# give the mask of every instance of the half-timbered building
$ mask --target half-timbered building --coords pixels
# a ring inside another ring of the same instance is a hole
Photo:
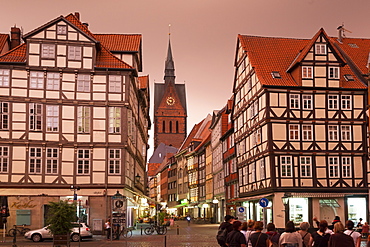
[[[15,48],[0,56],[0,126],[0,194],[8,196],[10,211],[9,225],[27,224],[32,228],[44,226],[44,216],[47,210],[46,204],[50,201],[64,199],[78,199],[81,203],[82,218],[90,224],[95,231],[100,231],[106,218],[111,215],[110,197],[118,191],[128,198],[127,224],[132,225],[137,203],[146,186],[145,166],[147,153],[148,129],[150,125],[149,112],[149,80],[147,76],[139,78],[137,73],[142,72],[141,35],[105,34],[93,34],[86,23],[81,23],[79,13],[59,17],[25,34]],[[79,187],[79,191],[71,191],[71,186]],[[78,198],[73,198],[74,192],[78,193]]]
[[[367,199],[368,178],[367,167],[367,118],[366,114],[367,98],[367,83],[364,76],[367,72],[370,40],[346,38],[342,35],[338,37],[330,37],[321,29],[310,39],[262,37],[243,35],[238,35],[235,63],[234,101],[233,116],[235,131],[236,158],[238,167],[241,204],[246,208],[248,218],[261,220],[265,214],[267,222],[273,221],[278,227],[284,227],[286,219],[298,223],[305,221],[311,222],[313,216],[330,221],[337,215],[345,219],[357,220],[360,218],[367,219],[368,204]],[[260,204],[265,207],[264,215],[258,202],[262,198],[268,198],[269,204]],[[343,29],[339,28],[339,33],[343,34]]]

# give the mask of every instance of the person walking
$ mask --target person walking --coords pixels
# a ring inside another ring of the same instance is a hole
[[[231,247],[246,247],[247,245],[246,240],[244,234],[240,232],[242,225],[243,224],[239,221],[237,220],[233,222],[232,225],[233,230],[232,231],[228,233],[226,240],[226,246]]]
[[[346,228],[348,229],[344,231],[344,234],[351,236],[353,239],[355,247],[360,247],[361,243],[361,240],[362,234],[356,231],[355,232],[354,226],[354,222],[350,220],[349,219],[346,223]]]
[[[328,224],[326,220],[321,220],[319,223],[319,230],[315,232],[312,233],[311,236],[308,246],[319,247],[326,247],[328,246],[328,242],[331,235],[331,230],[328,230]]]
[[[226,215],[224,218],[224,222],[220,224],[220,227],[219,225],[217,236],[216,236],[218,244],[222,247],[227,247],[226,242],[226,238],[228,234],[229,233],[233,230],[233,226],[232,224],[234,220],[234,217],[230,215]]]
[[[242,226],[242,230],[241,231],[245,236],[247,243],[248,247],[252,247],[252,245],[250,241],[250,236],[255,232],[254,229],[254,225],[255,221],[251,219],[250,218],[247,222],[243,222]]]
[[[271,243],[271,247],[278,247],[280,235],[276,230],[276,228],[274,224],[272,223],[268,223],[266,227],[267,231],[266,233],[269,237],[269,239]]]
[[[363,226],[362,227],[362,235],[366,240],[369,234],[369,226],[368,222],[365,222]]]
[[[302,247],[302,238],[300,234],[295,230],[294,222],[292,221],[288,221],[285,228],[285,232],[282,233],[279,240],[279,247]]]
[[[107,220],[104,225],[104,228],[106,232],[106,238],[109,239],[110,239],[111,230],[110,219],[107,219]]]
[[[260,221],[256,221],[254,225],[254,229],[255,231],[250,237],[250,241],[253,247],[268,247],[270,246],[270,242],[269,237],[266,233],[262,233],[263,227],[263,222]]]
[[[345,234],[344,233],[345,228],[341,221],[334,224],[334,234],[332,234],[330,238],[328,243],[328,247],[355,247],[353,239],[349,236]]]
[[[311,225],[307,222],[302,222],[300,225],[300,230],[298,232],[301,236],[303,243],[303,247],[309,247],[309,243],[311,236],[311,235],[308,231],[308,230],[310,226]]]

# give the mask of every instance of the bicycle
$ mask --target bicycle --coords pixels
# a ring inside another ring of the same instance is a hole
[[[128,238],[132,237],[132,230],[131,228],[119,227],[115,229],[112,234],[112,239],[117,240],[118,240],[120,236],[123,236],[124,238]]]
[[[156,231],[158,235],[165,235],[167,232],[167,227],[165,225],[159,226],[151,224],[150,226],[144,229],[144,233],[147,235],[151,235]]]
[[[13,228],[8,231],[8,235],[13,237],[17,234],[22,235],[20,236],[24,236],[25,233],[31,230],[31,229],[25,227],[25,225],[19,226],[14,225]]]

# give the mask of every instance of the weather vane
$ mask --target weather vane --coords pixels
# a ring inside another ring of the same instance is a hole
[[[169,24],[169,35],[171,35],[171,24]]]

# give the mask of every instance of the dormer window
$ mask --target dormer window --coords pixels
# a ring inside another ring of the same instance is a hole
[[[274,70],[271,74],[273,78],[281,78],[281,76],[279,72],[275,71]]]
[[[315,53],[318,55],[326,55],[327,53],[326,44],[316,44],[315,47]]]
[[[345,76],[344,74],[344,78],[347,80],[345,81],[354,81],[354,79],[353,75],[347,74]]]

